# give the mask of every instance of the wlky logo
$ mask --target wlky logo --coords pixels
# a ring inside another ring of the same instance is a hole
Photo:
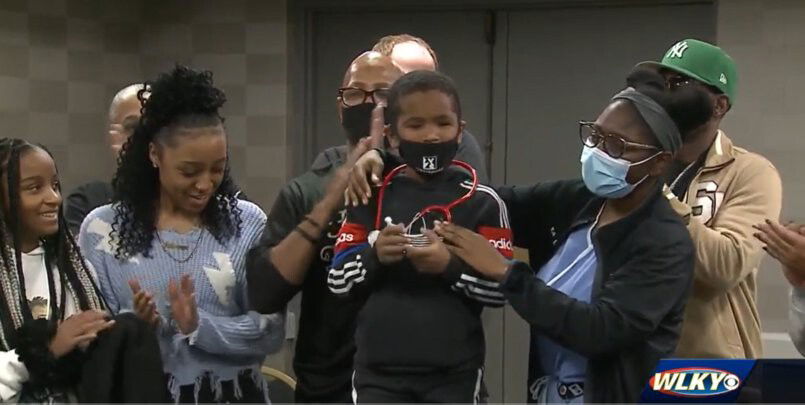
[[[747,380],[755,365],[755,360],[735,359],[661,359],[641,395],[641,403],[669,403],[710,402],[734,403],[739,395],[743,384]]]
[[[733,391],[740,387],[741,379],[736,375],[728,371],[706,367],[689,367],[669,370],[657,373],[649,382],[651,388],[664,394],[682,397],[703,397],[719,395]]]

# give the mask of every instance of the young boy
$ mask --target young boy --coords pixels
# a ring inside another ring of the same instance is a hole
[[[399,144],[399,153],[406,166],[393,172],[367,205],[351,208],[339,233],[328,281],[329,290],[338,295],[356,295],[367,300],[358,317],[353,398],[356,402],[477,402],[481,385],[485,351],[484,335],[480,316],[483,306],[502,306],[505,302],[496,282],[485,279],[451,253],[432,230],[434,221],[451,221],[486,236],[505,257],[512,257],[511,237],[505,205],[492,189],[479,184],[467,168],[453,161],[463,128],[459,98],[453,82],[442,74],[430,71],[414,71],[396,80],[389,93],[387,113],[390,139]]]

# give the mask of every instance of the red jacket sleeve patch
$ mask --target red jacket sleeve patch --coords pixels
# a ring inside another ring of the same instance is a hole
[[[337,254],[352,247],[363,244],[368,243],[368,234],[364,226],[354,223],[344,222],[339,232],[334,251]]]
[[[513,253],[512,233],[510,229],[504,228],[485,226],[480,226],[478,229],[478,233],[488,239],[489,243],[499,251],[502,255],[508,259],[513,259]]]

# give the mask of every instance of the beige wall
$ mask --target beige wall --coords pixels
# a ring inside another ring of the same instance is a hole
[[[783,219],[805,222],[805,182],[803,158],[805,147],[805,51],[805,2],[796,0],[721,0],[718,6],[717,41],[737,62],[739,77],[737,102],[733,111],[729,113],[723,127],[738,144],[763,155],[773,162],[780,171],[784,187]],[[759,270],[759,296],[761,317],[764,333],[764,342],[767,356],[797,356],[790,345],[784,341],[787,323],[788,285],[781,274],[779,265],[767,257]]]
[[[55,153],[66,191],[87,180],[111,178],[113,161],[104,143],[106,113],[111,96],[125,84],[152,78],[177,62],[213,70],[216,83],[226,91],[228,101],[224,109],[230,144],[233,172],[250,199],[266,207],[284,182],[286,174],[286,21],[285,0],[194,0],[105,1],[101,0],[1,0],[0,5],[0,136],[24,138],[45,144]]]
[[[0,5],[0,136],[24,138],[47,145],[55,154],[66,188],[112,169],[112,158],[101,143],[108,100],[116,87],[138,79],[139,65],[136,46],[137,32],[126,28],[134,23],[120,22],[111,9],[100,2],[92,6],[84,7],[85,3],[2,1]]]

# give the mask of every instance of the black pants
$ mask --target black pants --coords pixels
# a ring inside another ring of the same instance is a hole
[[[198,403],[265,403],[265,397],[261,387],[255,384],[250,371],[242,371],[238,377],[238,382],[241,390],[241,394],[240,398],[236,398],[234,390],[234,385],[232,381],[226,381],[222,382],[222,390],[220,400],[215,400],[215,393],[208,377],[204,377],[201,384],[198,396]],[[195,384],[180,386],[180,392],[179,403],[195,403]],[[167,398],[172,398],[169,392]]]
[[[311,393],[306,391],[300,387],[297,380],[297,386],[294,397],[294,403],[332,403],[351,404],[353,403],[351,382],[347,381],[347,385],[331,392],[323,393]],[[271,401],[274,402],[273,396]]]
[[[479,403],[482,380],[482,369],[478,369],[453,373],[405,374],[392,374],[362,369],[358,369],[353,376],[353,400],[357,403]]]

